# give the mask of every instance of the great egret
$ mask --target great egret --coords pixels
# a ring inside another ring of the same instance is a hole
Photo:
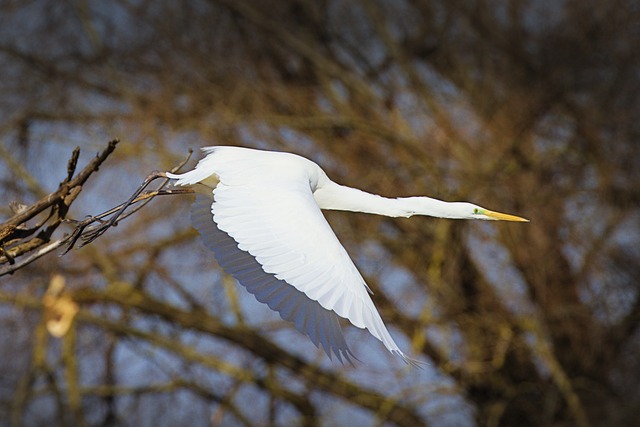
[[[176,186],[193,186],[198,194],[192,212],[192,224],[200,232],[206,246],[213,251],[220,266],[260,301],[279,313],[283,319],[290,321],[318,347],[322,346],[330,358],[332,353],[341,361],[354,356],[344,339],[337,316],[347,319],[358,328],[365,328],[385,345],[390,352],[398,355],[408,362],[413,362],[397,346],[384,324],[369,295],[371,291],[322,214],[321,209],[363,212],[395,217],[422,215],[446,218],[519,221],[526,222],[524,218],[496,212],[465,202],[446,202],[427,197],[387,198],[334,183],[316,163],[294,154],[235,147],[218,146],[202,148],[206,156],[190,171],[183,174],[166,173],[166,177],[177,180]]]

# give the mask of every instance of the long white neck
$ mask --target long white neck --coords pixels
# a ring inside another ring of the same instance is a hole
[[[446,218],[461,218],[456,213],[455,205],[457,204],[426,197],[387,198],[357,189],[340,185],[328,180],[314,192],[315,199],[321,209],[361,212],[382,215],[392,217],[409,217],[413,215],[425,215]]]

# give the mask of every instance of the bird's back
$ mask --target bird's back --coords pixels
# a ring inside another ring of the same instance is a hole
[[[206,155],[197,165],[195,169],[180,176],[178,185],[190,185],[202,181],[212,174],[216,175],[224,184],[232,186],[244,185],[279,186],[297,184],[315,187],[323,172],[317,164],[303,157],[290,153],[257,150],[239,147],[226,146],[204,147],[203,151]]]

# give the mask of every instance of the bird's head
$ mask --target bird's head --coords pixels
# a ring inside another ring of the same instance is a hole
[[[520,222],[529,222],[529,220],[518,216],[493,211],[470,203],[462,202],[454,203],[455,207],[454,208],[458,219],[464,219],[497,220]]]

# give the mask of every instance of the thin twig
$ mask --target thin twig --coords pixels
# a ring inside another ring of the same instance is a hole
[[[164,172],[158,171],[154,171],[148,175],[139,187],[123,205],[106,221],[98,221],[101,223],[98,226],[90,230],[84,231],[77,236],[83,240],[81,247],[92,242],[99,237],[110,228],[117,226],[118,221],[128,207],[132,205],[133,201],[139,196],[150,183],[159,178],[164,178],[167,180],[160,186],[162,187],[168,180]],[[77,237],[71,241],[67,251],[71,249],[77,240]]]
[[[69,244],[62,255],[70,251],[75,245],[80,238],[81,242],[80,247],[89,244],[106,232],[109,228],[117,226],[119,220],[124,219],[136,212],[143,207],[154,197],[158,195],[179,194],[192,193],[193,191],[185,189],[161,190],[169,181],[164,172],[158,171],[153,171],[147,176],[143,182],[127,201],[116,207],[97,216],[92,216],[79,223],[70,238]],[[149,192],[143,193],[145,188],[158,178],[164,179],[157,190]],[[172,172],[177,171],[187,163],[192,153],[190,149],[187,157],[178,165],[172,169]],[[138,206],[125,215],[126,208],[140,201],[145,202]],[[91,223],[99,222],[100,224],[87,228]],[[113,215],[107,220],[102,220],[105,216]]]
[[[64,237],[49,243],[35,251],[26,257],[13,259],[13,263],[0,268],[0,276],[11,274],[30,263],[66,244],[68,245],[64,252],[60,256],[66,254],[72,247],[78,239],[82,239],[83,235],[95,231],[95,229],[91,229],[85,231],[86,227],[97,221],[107,223],[101,219],[120,210],[127,202],[126,202],[100,214],[86,219],[82,221],[77,221],[66,219],[65,222],[73,223],[77,224],[73,233],[65,235]],[[187,188],[181,189],[158,190],[146,192],[139,195],[132,203],[133,204],[143,201],[148,201],[157,196],[181,194],[190,194],[194,191]],[[135,212],[130,211],[119,219],[123,219]]]
[[[43,230],[33,239],[25,243],[31,247],[19,253],[30,252],[28,256],[15,256],[5,247],[3,242],[23,238],[33,233],[46,224],[46,220],[31,229],[24,229],[17,227],[51,206],[55,207],[62,202],[68,205],[77,196],[86,180],[101,164],[115,148],[119,140],[113,140],[103,152],[98,155],[73,179],[79,152],[76,148],[68,164],[67,176],[62,182],[56,192],[50,194],[27,209],[22,210],[9,220],[0,226],[0,236],[3,236],[0,242],[0,254],[5,256],[7,264],[0,268],[0,276],[12,273],[60,247],[67,245],[62,255],[71,250],[79,238],[82,242],[82,246],[88,244],[104,233],[109,227],[117,225],[118,221],[126,218],[139,210],[154,197],[161,195],[188,194],[194,192],[189,189],[176,189],[162,190],[168,181],[166,177],[163,183],[154,191],[142,192],[150,182],[159,177],[164,177],[164,172],[153,172],[130,198],[126,202],[95,216],[91,216],[82,221],[76,221],[65,218],[66,209],[59,211],[59,215],[47,229]],[[66,234],[59,239],[50,242],[50,236],[61,222],[72,223],[76,225],[72,233]],[[192,150],[189,150],[188,156],[170,171],[176,172],[186,164],[192,155]],[[143,202],[134,208],[125,213],[126,208],[139,202]],[[53,211],[48,214],[47,220],[52,217]],[[111,215],[113,216],[107,220],[102,219]]]
[[[74,247],[78,240],[82,240],[81,247],[90,243],[112,226],[112,219],[106,220],[102,219],[116,213],[124,212],[127,207],[140,202],[145,202],[125,214],[119,214],[118,221],[126,218],[136,212],[153,198],[157,196],[183,194],[191,194],[195,192],[191,189],[187,188],[181,188],[179,189],[157,190],[144,192],[136,196],[134,200],[129,200],[117,206],[97,215],[89,217],[82,221],[67,219],[65,222],[77,224],[75,230],[69,235],[64,238],[64,242],[69,242],[67,247],[61,256],[67,253]],[[88,227],[98,221],[100,224],[90,227]],[[97,236],[93,237],[97,232],[101,233]]]

